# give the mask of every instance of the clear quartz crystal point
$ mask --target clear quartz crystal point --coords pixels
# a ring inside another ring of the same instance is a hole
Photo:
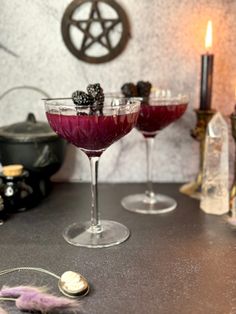
[[[208,125],[206,134],[204,159],[203,174],[202,190],[200,208],[205,212],[209,214],[221,215],[227,213],[229,210],[229,189],[228,185],[229,175],[229,163],[228,159],[229,155],[228,148],[228,128],[226,122],[220,113],[216,113],[211,120]]]

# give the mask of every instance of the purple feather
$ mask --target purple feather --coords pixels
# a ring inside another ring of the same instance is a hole
[[[8,314],[4,309],[0,307],[0,314]]]
[[[3,286],[1,290],[0,291],[0,296],[3,297],[12,297],[16,298],[22,295],[23,294],[32,293],[43,292],[46,290],[42,288],[38,288],[33,286],[21,286],[11,287]]]
[[[76,311],[78,308],[78,302],[64,298],[65,297],[57,297],[46,293],[32,292],[28,292],[23,294],[18,298],[16,300],[16,304],[17,308],[21,310],[32,311],[39,311],[42,313],[58,310]]]

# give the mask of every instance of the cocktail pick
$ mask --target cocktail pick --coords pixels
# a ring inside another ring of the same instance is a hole
[[[67,271],[62,274],[62,276],[59,276],[47,270],[41,268],[29,267],[16,267],[18,268],[13,268],[0,271],[0,276],[3,275],[17,271],[23,271],[21,270],[31,271],[35,271],[44,273],[54,277],[54,278],[58,279],[58,287],[62,294],[63,294],[68,297],[73,298],[74,298],[88,294],[89,290],[89,285],[87,280],[80,274],[76,272],[71,271]]]

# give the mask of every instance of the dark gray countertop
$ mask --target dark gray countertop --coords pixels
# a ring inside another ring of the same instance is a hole
[[[27,266],[42,267],[60,274],[67,270],[75,270],[81,272],[89,281],[92,287],[90,294],[81,301],[82,313],[98,314],[133,313],[139,314],[174,313],[194,313],[236,314],[236,231],[229,228],[222,217],[206,215],[199,209],[198,201],[189,198],[178,193],[179,184],[164,184],[156,185],[159,191],[173,197],[178,200],[178,207],[174,212],[167,214],[154,216],[136,214],[123,210],[120,204],[121,197],[131,193],[141,192],[145,189],[143,184],[101,184],[99,189],[102,218],[112,219],[125,224],[132,232],[131,237],[124,243],[114,247],[102,249],[91,249],[74,247],[66,243],[61,235],[63,228],[75,221],[89,219],[90,211],[90,189],[88,184],[55,184],[53,191],[48,198],[35,209],[15,215],[0,228],[0,269],[19,266]],[[57,290],[56,279],[51,278],[44,274],[20,272],[0,277],[0,285],[6,284],[11,285],[33,283],[37,285],[48,285],[56,294]],[[11,305],[9,313],[18,313]]]

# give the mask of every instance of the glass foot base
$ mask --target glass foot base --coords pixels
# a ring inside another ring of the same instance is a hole
[[[124,208],[129,211],[134,212],[145,214],[161,214],[166,213],[172,211],[176,208],[177,204],[175,200],[167,196],[159,194],[155,194],[154,197],[150,198],[145,195],[147,194],[136,194],[134,195],[130,195],[122,199],[121,203]]]
[[[127,227],[119,223],[114,221],[102,220],[100,223],[101,228],[97,228],[94,230],[90,227],[91,223],[90,222],[86,222],[82,224],[76,223],[71,225],[66,228],[63,234],[64,239],[69,243],[73,245],[78,246],[92,248],[99,248],[108,247],[112,246],[117,245],[123,242],[129,237],[130,233]]]

